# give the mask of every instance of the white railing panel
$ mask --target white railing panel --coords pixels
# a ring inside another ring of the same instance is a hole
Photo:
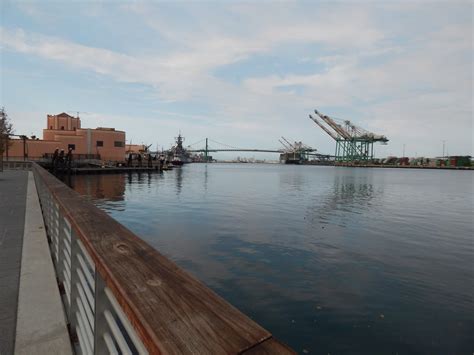
[[[117,315],[126,331],[128,336],[132,341],[139,354],[148,354],[148,352],[144,346],[140,339],[137,335],[130,322],[120,306],[112,292],[109,288],[105,287],[104,291],[116,315]]]
[[[118,355],[119,353],[118,349],[117,349],[113,340],[109,333],[108,332],[103,335],[103,339],[106,345],[109,354]]]
[[[86,281],[81,269],[77,268],[75,269],[80,281],[80,286],[81,284],[82,288],[86,295],[86,298],[92,310],[93,308],[94,310],[94,303],[95,305],[94,298],[94,297],[91,291],[87,285],[87,281]]]
[[[132,355],[132,352],[127,343],[124,337],[117,324],[115,319],[110,311],[106,310],[104,313],[104,316],[106,320],[111,332],[112,332],[113,337],[117,343],[122,354]]]
[[[94,330],[95,326],[94,317],[94,310],[90,308],[89,304],[87,302],[86,297],[81,285],[80,284],[76,284],[77,289],[80,297],[79,298],[87,316],[89,324],[90,324],[92,330]]]
[[[77,257],[88,283],[89,286],[92,292],[95,288],[95,284],[94,279],[91,273],[89,268],[87,267],[83,258],[82,255],[78,254]]]

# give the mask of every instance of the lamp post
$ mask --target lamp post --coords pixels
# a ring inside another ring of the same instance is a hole
[[[6,154],[6,159],[8,162],[9,158],[9,135],[7,134],[5,135],[6,147],[5,146]]]
[[[4,134],[0,133],[0,172],[3,172],[3,154],[5,148],[6,150],[7,156],[8,158],[8,151],[6,147],[8,147],[8,134]]]
[[[27,157],[26,144],[26,139],[27,139],[26,135],[21,135],[20,137],[23,141],[23,159],[25,162]]]

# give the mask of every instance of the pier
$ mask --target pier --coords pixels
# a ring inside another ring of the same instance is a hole
[[[162,170],[162,168],[156,167],[103,167],[105,168],[97,167],[84,167],[80,168],[72,168],[68,170],[66,169],[62,172],[66,173],[77,174],[113,174],[131,172],[154,172]]]
[[[18,170],[6,170],[0,174],[0,219],[2,228],[0,232],[1,289],[0,298],[0,330],[2,334],[0,341],[0,353],[48,354],[53,353],[110,354],[293,354],[292,350],[274,338],[272,334],[228,303],[195,278],[158,252],[131,231],[84,199],[36,163],[20,162],[7,166]]]

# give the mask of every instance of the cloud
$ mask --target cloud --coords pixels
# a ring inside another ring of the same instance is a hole
[[[302,21],[295,19],[278,22],[271,16],[262,21],[261,17],[244,6],[233,6],[233,12],[245,17],[245,21],[250,24],[252,31],[235,31],[234,27],[227,31],[220,31],[222,20],[210,26],[208,21],[191,24],[183,29],[162,15],[162,6],[152,6],[146,3],[122,4],[123,11],[132,11],[140,16],[163,37],[178,44],[172,53],[145,57],[131,56],[105,49],[86,46],[58,38],[17,30],[2,29],[2,46],[7,49],[30,54],[35,54],[48,59],[59,61],[71,66],[92,70],[98,73],[111,76],[118,81],[147,84],[156,89],[163,100],[187,100],[209,90],[202,91],[202,87],[209,88],[213,95],[225,85],[215,78],[212,73],[216,69],[243,60],[260,53],[267,53],[282,45],[298,43],[306,44],[319,43],[331,46],[367,47],[372,46],[383,37],[382,32],[370,25],[366,14],[360,11],[347,12],[338,15],[338,22],[335,14],[310,17]]]
[[[317,59],[328,67],[324,72],[307,75],[298,75],[270,76],[246,79],[244,83],[248,90],[261,95],[273,95],[281,88],[298,85],[304,87],[307,97],[314,97],[314,105],[322,106],[353,107],[356,118],[352,120],[369,129],[389,135],[396,141],[410,141],[414,146],[416,141],[437,142],[448,137],[452,142],[453,150],[460,154],[470,151],[474,139],[472,121],[472,37],[471,25],[467,24],[447,25],[427,35],[417,36],[409,46],[397,46],[373,50],[369,54],[345,56],[341,55],[327,56]],[[365,60],[387,54],[391,56],[368,66]],[[429,155],[421,146],[419,151]]]
[[[233,137],[226,130],[243,137],[257,137],[267,143],[285,133],[329,147],[332,141],[320,142],[325,136],[307,120],[307,114],[315,107],[328,110],[328,114],[341,114],[365,127],[393,137],[395,142],[408,138],[422,142],[438,140],[447,127],[446,115],[463,129],[459,150],[469,149],[472,141],[465,133],[472,130],[472,22],[458,20],[448,5],[429,9],[429,19],[421,10],[424,6],[405,4],[387,4],[380,6],[365,4],[321,4],[314,6],[294,2],[270,4],[234,3],[209,7],[200,3],[172,4],[122,3],[121,10],[131,22],[123,25],[132,26],[135,21],[142,21],[154,32],[153,45],[147,50],[125,54],[116,49],[97,48],[78,41],[17,29],[1,28],[1,49],[52,60],[79,70],[88,70],[124,83],[145,84],[158,102],[195,103],[208,107],[208,115],[192,115],[183,111],[172,112],[152,107],[161,117],[159,121],[170,125],[174,129],[186,122],[196,132],[212,131],[219,136]],[[232,64],[239,63],[246,69],[255,57],[288,58],[294,62],[293,66],[268,74],[241,74],[242,80],[234,83],[215,74],[217,69],[232,71]],[[300,64],[308,67],[303,73],[296,70]],[[424,133],[423,127],[432,127],[433,132]],[[415,133],[406,133],[408,125],[413,128]],[[208,126],[201,130],[199,124]],[[94,13],[90,17],[97,21]]]

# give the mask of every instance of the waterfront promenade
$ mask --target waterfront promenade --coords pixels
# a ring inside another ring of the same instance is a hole
[[[72,353],[60,296],[56,281],[37,193],[32,172],[17,170],[7,170],[0,174],[0,335],[0,354],[38,354],[55,353],[68,354]]]
[[[28,171],[4,171],[0,176],[0,335],[0,354],[8,354],[13,352],[15,335],[16,319],[16,314],[18,299],[19,283],[24,227]]]

